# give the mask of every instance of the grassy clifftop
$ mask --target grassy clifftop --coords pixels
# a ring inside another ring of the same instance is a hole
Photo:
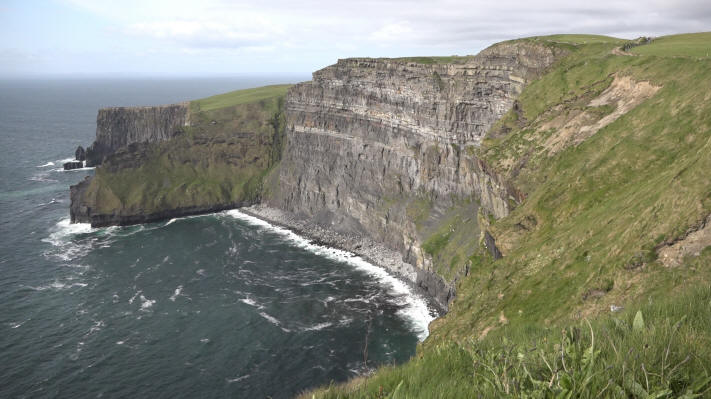
[[[481,225],[493,235],[504,257],[498,260],[464,241],[443,237],[432,244],[438,253],[468,253],[468,275],[459,281],[456,298],[447,315],[431,324],[431,336],[420,348],[417,357],[403,366],[382,368],[372,376],[304,395],[310,397],[430,398],[435,397],[702,397],[711,395],[711,253],[711,114],[711,60],[702,56],[708,33],[661,38],[633,49],[634,56],[615,50],[626,41],[606,37],[579,35],[528,38],[564,48],[571,53],[524,90],[513,109],[495,125],[481,148],[467,148],[521,191],[525,197],[507,217],[497,220],[480,213]]]
[[[83,196],[92,206],[94,219],[113,223],[130,222],[141,215],[148,219],[166,216],[171,213],[203,211],[256,202],[261,192],[262,179],[280,158],[284,120],[283,112],[284,98],[289,84],[236,91],[190,102],[190,126],[183,128],[183,132],[171,140],[155,143],[135,144],[112,155],[97,170]]]

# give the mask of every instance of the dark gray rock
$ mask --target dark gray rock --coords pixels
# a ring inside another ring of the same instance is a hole
[[[490,231],[485,231],[484,241],[485,245],[491,256],[495,259],[499,259],[503,257],[502,253],[500,251],[496,245],[496,243],[495,238],[488,232]]]
[[[85,150],[82,146],[78,146],[75,152],[75,159],[79,161],[85,161],[86,159],[86,154]]]
[[[100,109],[97,116],[97,123],[96,138],[93,144],[86,149],[86,156],[87,166],[96,166],[102,163],[105,158],[116,151],[133,143],[155,142],[169,139],[179,134],[184,126],[189,125],[188,103],[146,107],[114,107]]]
[[[357,232],[398,251],[407,262],[431,274],[434,269],[431,257],[422,250],[422,238],[406,207],[390,203],[383,209],[385,199],[424,197],[431,200],[435,211],[442,212],[462,198],[475,198],[484,212],[498,218],[508,215],[512,204],[524,197],[476,156],[476,149],[493,124],[511,108],[526,84],[541,74],[560,56],[555,49],[533,42],[500,43],[461,63],[428,65],[392,59],[348,58],[314,73],[312,81],[298,84],[290,89],[286,99],[287,142],[282,159],[279,179],[280,193],[269,201],[269,205],[309,218],[322,225],[346,233]],[[434,276],[417,278],[436,298],[450,298],[454,293],[452,281],[440,286]]]
[[[63,169],[66,170],[70,170],[79,169],[84,167],[84,163],[81,161],[70,161],[63,164]]]

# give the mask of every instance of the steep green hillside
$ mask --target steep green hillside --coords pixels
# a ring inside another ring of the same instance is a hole
[[[625,42],[609,38],[592,40],[558,35],[532,39],[567,48],[571,54],[523,91],[514,109],[495,125],[481,148],[467,148],[526,195],[509,216],[498,220],[480,213],[480,224],[492,234],[504,257],[498,260],[464,240],[451,240],[447,233],[429,243],[434,254],[468,254],[468,275],[460,279],[455,300],[448,314],[431,325],[431,336],[420,348],[417,358],[402,366],[382,369],[369,377],[303,395],[307,397],[373,397],[377,398],[488,397],[701,397],[711,394],[711,248],[711,90],[711,59],[676,57],[697,45],[672,36],[677,52],[653,45],[668,42],[664,37],[634,49],[643,55],[647,45],[652,55],[629,56],[613,50]],[[442,231],[459,231],[456,217]]]
[[[284,120],[283,111],[284,98],[288,85],[282,85],[237,91],[195,101],[190,104],[190,126],[183,129],[183,133],[168,141],[146,144],[135,144],[114,154],[97,170],[84,195],[93,206],[92,210],[96,220],[108,220],[132,222],[132,217],[166,217],[166,213],[218,209],[257,201],[260,196],[263,178],[279,159],[281,150]]]

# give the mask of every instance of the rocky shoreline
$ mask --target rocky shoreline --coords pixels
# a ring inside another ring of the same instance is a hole
[[[445,283],[441,278],[434,273],[416,267],[403,261],[401,254],[367,237],[356,235],[347,235],[324,228],[286,211],[260,204],[247,207],[239,208],[239,211],[268,222],[291,230],[319,244],[344,250],[356,254],[371,263],[383,268],[410,284],[420,293],[427,298],[432,306],[436,308],[440,316],[447,311],[449,302],[454,297],[454,288]]]

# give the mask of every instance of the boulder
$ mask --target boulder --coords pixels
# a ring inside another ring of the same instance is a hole
[[[67,162],[63,164],[64,171],[65,170],[70,170],[83,168],[83,161],[79,161],[75,160],[73,161]]]

